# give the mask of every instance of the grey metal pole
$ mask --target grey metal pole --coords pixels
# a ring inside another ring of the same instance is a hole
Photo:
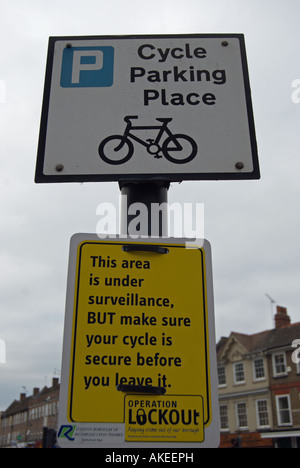
[[[136,182],[129,182],[125,181],[119,183],[121,194],[121,235],[133,235],[163,237],[168,237],[168,198],[167,196],[170,183],[168,181]]]

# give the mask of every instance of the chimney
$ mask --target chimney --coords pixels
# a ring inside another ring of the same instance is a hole
[[[25,400],[26,396],[26,393],[21,393],[20,396],[20,400],[21,402]]]
[[[275,328],[283,328],[289,326],[291,322],[290,319],[290,318],[287,314],[287,308],[281,306],[277,306],[277,312],[275,316]]]
[[[52,380],[52,387],[57,386],[59,383],[59,378],[57,378],[53,377]]]
[[[39,392],[39,388],[35,387],[33,390],[33,394],[34,396],[38,394]]]

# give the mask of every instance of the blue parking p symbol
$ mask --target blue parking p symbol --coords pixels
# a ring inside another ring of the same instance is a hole
[[[114,48],[110,46],[105,46],[101,47],[66,47],[63,52],[60,85],[63,87],[108,87],[113,85],[114,57]]]

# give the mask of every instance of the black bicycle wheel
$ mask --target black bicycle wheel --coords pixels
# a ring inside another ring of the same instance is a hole
[[[196,155],[198,150],[196,142],[190,137],[186,135],[182,134],[176,134],[167,138],[164,142],[162,147],[162,151],[165,157],[171,162],[177,164],[184,164],[189,162],[193,160]]]
[[[107,163],[113,165],[118,165],[123,164],[129,160],[133,156],[134,148],[132,142],[128,139],[124,140],[123,136],[116,135],[112,135],[104,139],[99,145],[98,152],[102,160]]]

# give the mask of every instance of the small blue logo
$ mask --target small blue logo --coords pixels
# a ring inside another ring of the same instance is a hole
[[[114,59],[114,48],[110,46],[104,46],[102,47],[66,47],[63,52],[60,85],[67,88],[74,87],[109,87],[113,85]]]
[[[66,438],[70,441],[74,441],[75,439],[73,436],[76,426],[74,425],[62,425],[59,430],[58,434],[58,438]]]

